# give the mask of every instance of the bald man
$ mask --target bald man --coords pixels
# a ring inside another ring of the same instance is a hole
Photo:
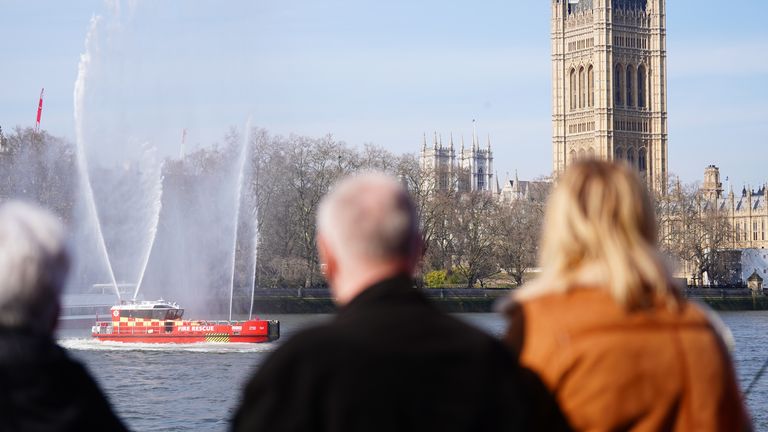
[[[234,431],[445,431],[542,430],[530,414],[534,409],[514,359],[499,342],[482,332],[438,311],[413,285],[411,276],[420,258],[422,247],[414,205],[405,190],[395,179],[382,174],[368,173],[343,180],[323,199],[318,212],[317,246],[324,273],[339,308],[339,314],[328,323],[299,333],[286,342],[267,359],[246,387],[244,397],[233,421]]]

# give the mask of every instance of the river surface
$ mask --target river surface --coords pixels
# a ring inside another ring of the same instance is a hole
[[[303,327],[328,319],[329,315],[271,315],[267,318],[281,320],[281,340],[273,343],[257,344],[231,344],[203,343],[188,345],[128,344],[92,341],[84,331],[67,331],[59,335],[59,342],[88,367],[107,394],[119,415],[134,431],[225,431],[247,379],[276,347]],[[742,389],[746,388],[768,356],[768,311],[755,312],[725,312],[720,315],[732,331],[736,343],[734,357]],[[768,432],[768,372],[749,393],[747,400],[757,430]],[[501,335],[506,324],[497,314],[459,314],[458,316],[494,335]]]

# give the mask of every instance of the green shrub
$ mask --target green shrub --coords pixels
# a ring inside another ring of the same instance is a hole
[[[447,272],[444,270],[434,270],[429,272],[424,276],[425,284],[428,287],[432,288],[445,286],[446,282]]]

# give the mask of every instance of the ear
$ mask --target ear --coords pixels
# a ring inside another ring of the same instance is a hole
[[[338,262],[332,250],[328,245],[327,241],[323,235],[318,232],[317,239],[318,254],[321,265],[321,270],[325,278],[331,285],[338,270]]]

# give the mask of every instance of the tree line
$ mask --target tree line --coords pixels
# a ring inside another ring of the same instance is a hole
[[[407,187],[417,206],[425,248],[422,268],[418,280],[425,286],[483,287],[520,285],[528,278],[536,264],[548,182],[534,182],[531,187],[544,188],[520,199],[502,202],[496,194],[463,190],[459,183],[443,185],[436,181],[439,175],[422,166],[416,153],[396,154],[385,148],[368,144],[356,148],[329,135],[317,137],[275,135],[255,127],[250,133],[249,167],[252,174],[244,190],[244,204],[254,210],[249,216],[256,218],[258,249],[255,269],[237,265],[238,280],[245,281],[252,275],[258,289],[281,288],[311,288],[324,286],[315,244],[315,217],[320,200],[336,181],[345,176],[361,170],[380,170],[394,175]],[[675,180],[670,182],[666,194],[653,194],[662,250],[675,265],[684,267],[702,279],[705,272],[712,282],[725,280],[729,273],[726,258],[731,230],[724,216],[707,205],[696,184],[684,185]],[[5,138],[0,159],[0,193],[3,198],[18,197],[37,202],[52,209],[66,221],[70,220],[77,193],[76,162],[73,144],[43,132],[18,128]],[[192,185],[197,177],[209,177],[218,171],[231,169],[241,147],[242,134],[233,129],[224,136],[222,144],[200,149],[185,156],[184,161],[170,158],[163,164],[164,188],[184,188],[179,179]],[[250,233],[243,228],[243,239],[238,238],[237,251],[247,253]]]

